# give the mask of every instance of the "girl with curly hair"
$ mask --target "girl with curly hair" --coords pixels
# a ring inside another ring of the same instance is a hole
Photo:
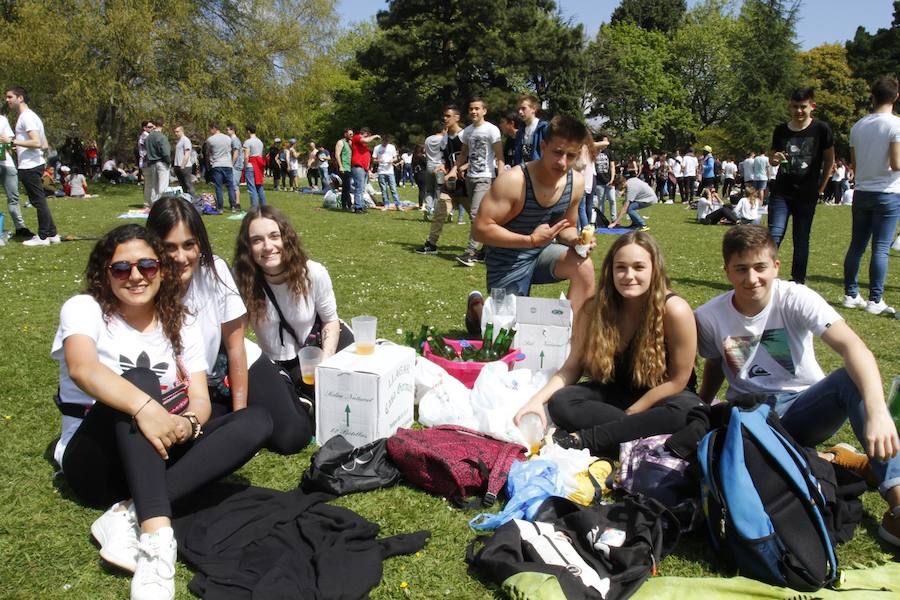
[[[249,409],[211,420],[206,380],[206,364],[201,336],[195,328],[184,325],[182,286],[174,264],[157,236],[140,226],[131,224],[115,228],[98,241],[91,253],[85,275],[85,292],[64,302],[51,356],[60,362],[59,390],[56,401],[63,416],[62,433],[53,453],[71,489],[83,500],[93,505],[114,505],[92,524],[91,533],[101,545],[100,557],[117,567],[133,573],[131,599],[173,598],[176,547],[171,522],[171,502],[239,468],[257,452],[272,430],[271,418],[266,411]]]
[[[147,227],[162,239],[165,252],[173,261],[183,289],[182,299],[187,311],[187,320],[199,328],[203,340],[207,367],[207,380],[213,415],[217,416],[240,410],[250,405],[263,407],[271,414],[273,423],[272,433],[266,445],[269,449],[284,455],[297,453],[309,444],[312,434],[309,415],[306,407],[299,403],[290,380],[253,342],[245,338],[247,310],[230,271],[224,260],[214,255],[205,226],[199,213],[190,202],[180,197],[164,197],[155,203],[148,216]]]
[[[527,413],[536,413],[546,427],[545,405],[558,429],[555,440],[565,447],[587,448],[596,456],[617,457],[620,443],[657,434],[672,433],[685,425],[688,411],[701,403],[695,392],[694,359],[697,347],[695,321],[690,305],[672,292],[662,256],[654,238],[644,232],[632,231],[618,238],[604,258],[597,293],[575,316],[571,351],[565,363],[516,415],[516,423]],[[577,383],[586,373],[591,381]]]
[[[247,308],[249,320],[262,350],[289,373],[298,393],[305,398],[313,398],[313,388],[302,382],[297,353],[306,345],[320,346],[326,358],[353,342],[352,332],[339,321],[331,279],[324,265],[308,258],[294,229],[284,214],[276,208],[267,205],[251,209],[243,219],[236,243],[234,270],[237,286]]]

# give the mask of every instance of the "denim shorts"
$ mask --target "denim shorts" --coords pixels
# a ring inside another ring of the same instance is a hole
[[[754,188],[759,191],[765,190],[767,186],[768,181],[766,180],[752,180],[751,182]]]
[[[515,294],[524,296],[528,295],[531,284],[544,284],[560,282],[562,279],[556,276],[554,272],[555,265],[565,254],[569,248],[563,244],[551,243],[541,251],[533,262],[527,263],[507,273],[492,283],[488,283],[489,289],[498,288],[505,289]]]

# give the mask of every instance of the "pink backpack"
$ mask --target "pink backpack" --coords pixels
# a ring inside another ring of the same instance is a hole
[[[407,481],[423,490],[446,497],[458,506],[467,508],[486,507],[492,506],[506,482],[510,467],[514,462],[525,459],[525,450],[522,446],[496,440],[481,433],[461,426],[443,425],[424,430],[400,429],[387,442],[388,454]],[[467,503],[464,498],[475,496],[481,498]]]

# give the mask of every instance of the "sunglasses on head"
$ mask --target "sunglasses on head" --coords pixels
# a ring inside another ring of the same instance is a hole
[[[108,268],[111,274],[115,279],[123,281],[129,279],[134,268],[136,267],[141,275],[148,280],[152,279],[157,275],[160,265],[159,259],[143,258],[135,262],[119,261],[110,264]]]

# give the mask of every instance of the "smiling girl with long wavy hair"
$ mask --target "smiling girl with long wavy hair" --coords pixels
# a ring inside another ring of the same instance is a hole
[[[674,432],[685,424],[688,411],[701,402],[694,392],[695,382],[693,368],[696,351],[696,329],[693,313],[688,303],[672,292],[662,256],[654,238],[643,232],[634,231],[617,238],[604,259],[596,294],[576,315],[570,354],[562,367],[548,382],[516,415],[516,423],[527,413],[536,413],[546,426],[545,404],[558,429],[555,439],[563,446],[589,448],[594,455],[618,457],[619,443],[658,434]],[[577,383],[586,373],[591,381]]]

